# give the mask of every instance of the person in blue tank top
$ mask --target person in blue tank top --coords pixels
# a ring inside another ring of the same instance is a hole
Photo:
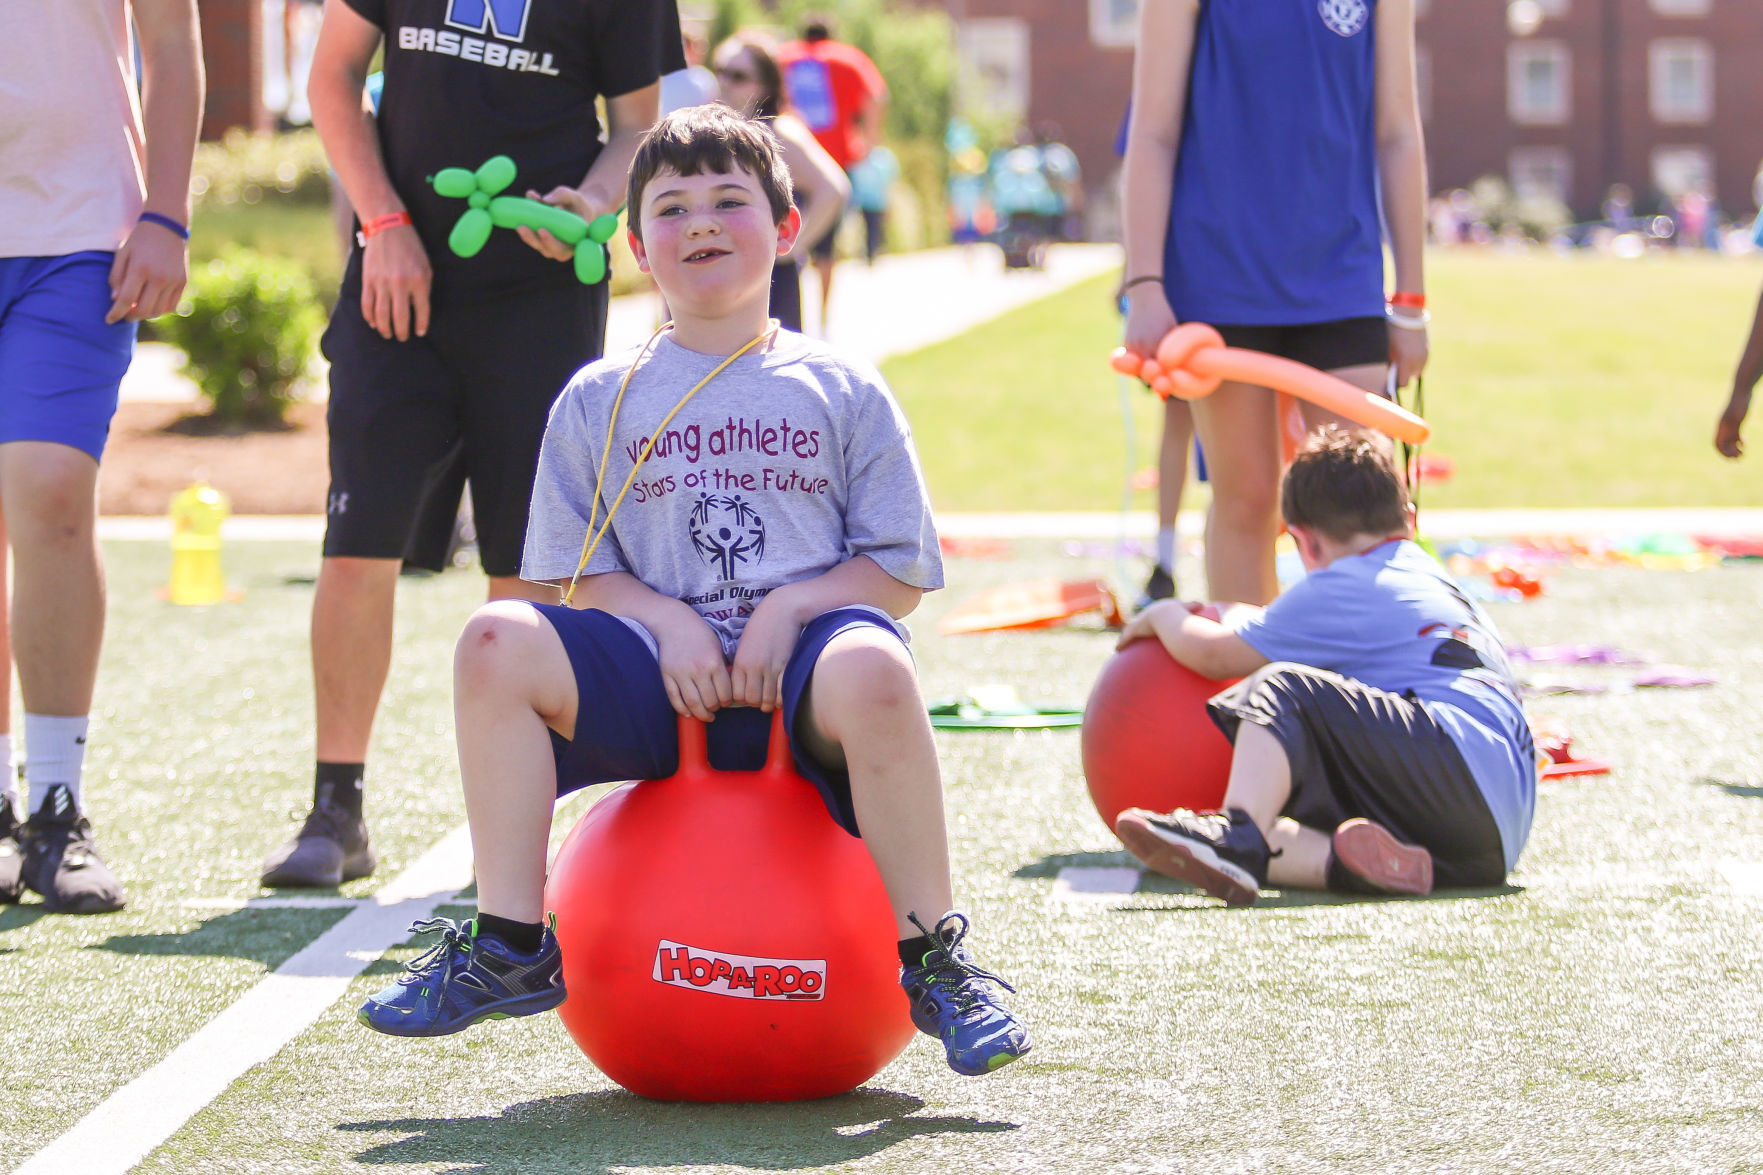
[[[1426,181],[1414,72],[1413,0],[1151,0],[1142,6],[1124,176],[1126,346],[1147,356],[1177,322],[1202,321],[1218,327],[1227,344],[1287,357],[1329,371],[1369,391],[1385,388],[1392,367],[1399,386],[1420,373],[1427,356],[1422,259]],[[1274,568],[1280,453],[1276,398],[1266,389],[1228,382],[1192,407],[1213,490],[1206,545],[1207,586],[1213,599],[1266,603],[1278,592]],[[1394,256],[1396,290],[1385,304],[1382,243],[1386,233]],[[1312,429],[1335,418],[1305,403],[1304,422]]]

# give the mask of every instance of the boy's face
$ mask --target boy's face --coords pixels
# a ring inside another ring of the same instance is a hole
[[[632,236],[632,248],[643,272],[652,274],[671,308],[702,317],[721,317],[768,289],[775,260],[792,246],[800,226],[799,213],[792,207],[783,224],[773,223],[769,201],[755,176],[742,168],[726,173],[709,172],[687,176],[663,170],[646,185],[640,210],[641,241]]]

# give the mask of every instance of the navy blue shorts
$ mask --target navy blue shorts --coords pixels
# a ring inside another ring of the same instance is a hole
[[[111,324],[104,321],[112,303],[108,280],[115,253],[93,250],[61,256],[0,258],[0,442],[39,441],[66,444],[100,460],[118,402],[120,383],[132,360],[137,324],[127,321]]]
[[[629,624],[603,611],[533,604],[558,633],[574,669],[579,699],[574,739],[552,733],[559,796],[599,783],[665,778],[676,772],[678,761],[677,714],[668,699],[654,652]],[[832,818],[852,836],[859,835],[847,772],[813,760],[803,746],[796,726],[801,705],[818,658],[833,638],[854,628],[875,628],[903,641],[899,630],[885,613],[867,606],[848,606],[824,613],[805,625],[782,677],[783,715],[796,770],[819,790]],[[757,708],[739,707],[721,710],[707,729],[710,765],[720,770],[755,771],[765,765],[772,717]]]

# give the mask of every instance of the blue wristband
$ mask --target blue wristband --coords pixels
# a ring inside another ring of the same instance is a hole
[[[139,222],[150,222],[170,230],[187,242],[190,238],[190,232],[188,228],[176,220],[168,216],[150,211],[143,211],[139,217]]]

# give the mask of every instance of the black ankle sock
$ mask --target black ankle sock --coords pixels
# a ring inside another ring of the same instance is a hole
[[[356,817],[362,816],[364,764],[317,761],[316,766],[314,804],[324,797],[328,784],[330,800]]]
[[[543,937],[544,927],[542,923],[530,923],[479,913],[476,918],[476,929],[479,936],[493,937],[522,954],[535,954],[539,950]]]
[[[929,936],[921,935],[912,938],[900,940],[898,944],[899,957],[904,966],[914,968],[922,966],[925,955],[937,946]]]
[[[1345,867],[1331,849],[1327,861],[1325,873],[1325,884],[1329,892],[1353,895],[1377,895],[1382,892]]]

